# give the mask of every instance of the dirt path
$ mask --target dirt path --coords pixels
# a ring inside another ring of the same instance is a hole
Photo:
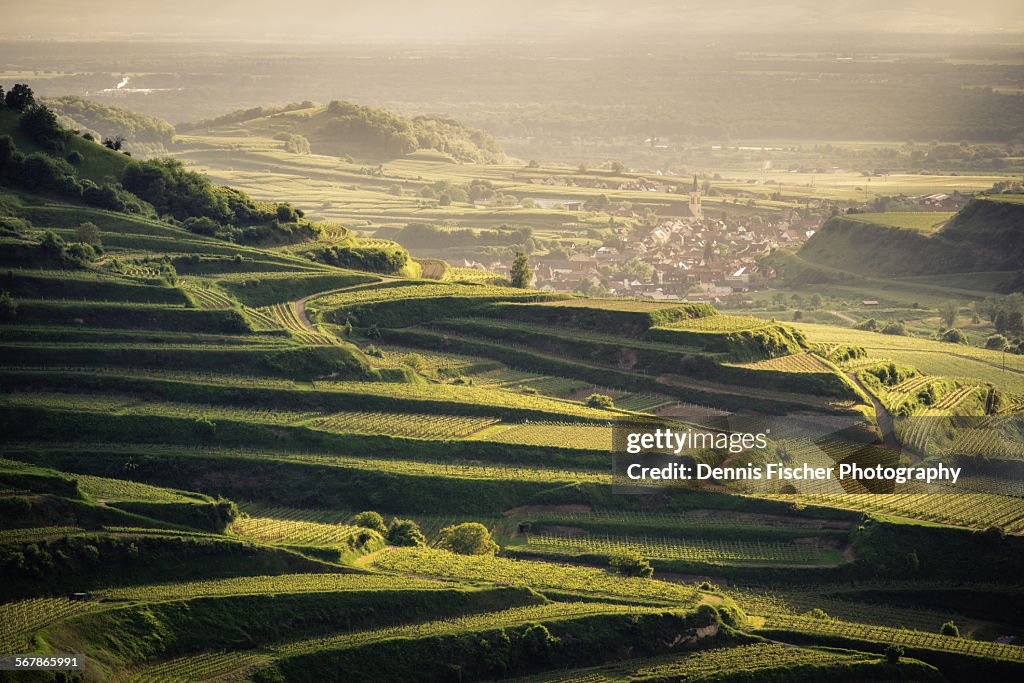
[[[300,322],[306,329],[312,332],[319,332],[319,330],[310,322],[306,313],[306,302],[311,298],[324,296],[359,288],[366,288],[370,286],[375,286],[383,283],[395,281],[400,278],[381,276],[378,282],[364,283],[347,287],[315,293],[302,298],[293,302],[293,307]]]
[[[306,329],[312,332],[319,332],[311,323],[306,315],[305,304],[309,297],[306,297],[294,302],[293,306],[298,320]]]
[[[835,310],[829,310],[827,312],[851,324],[856,325],[859,321],[850,316]]]
[[[845,374],[868,396],[872,403],[875,411],[877,425],[882,434],[883,444],[890,449],[905,455],[909,458],[911,464],[915,465],[921,462],[921,458],[915,453],[903,447],[894,434],[892,419],[888,411],[878,398],[861,382],[854,371]]]

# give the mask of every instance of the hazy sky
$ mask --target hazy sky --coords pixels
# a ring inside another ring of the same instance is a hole
[[[487,0],[130,0],[0,0],[0,35],[51,36],[148,33],[162,35],[212,35],[242,38],[291,35],[330,40],[484,40],[617,35],[642,32],[857,31],[1024,32],[1024,0],[1011,0],[729,0],[509,0],[502,2]]]

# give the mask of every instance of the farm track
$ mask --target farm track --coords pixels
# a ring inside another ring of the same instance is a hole
[[[904,447],[895,436],[892,419],[890,413],[882,403],[859,379],[856,372],[849,372],[846,376],[857,385],[860,390],[866,394],[871,401],[875,411],[876,423],[882,435],[883,443],[886,447],[907,456],[913,466],[920,463],[922,459],[916,453]]]

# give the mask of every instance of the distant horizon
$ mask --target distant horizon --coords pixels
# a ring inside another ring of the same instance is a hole
[[[28,6],[7,0],[0,3],[4,35],[41,39],[72,36],[211,37],[242,40],[268,37],[412,43],[502,41],[622,37],[657,34],[704,35],[870,33],[874,34],[1009,35],[1024,33],[1024,4],[1013,0],[977,0],[966,13],[963,4],[955,1],[879,0],[784,1],[724,0],[710,6],[690,0],[636,0],[626,7],[612,0],[523,0],[507,4],[449,0],[427,3],[405,0],[380,0],[371,6],[325,0],[298,0],[285,4],[264,1],[228,0],[217,3],[186,0],[171,5],[144,0],[130,4],[121,0],[39,0]]]

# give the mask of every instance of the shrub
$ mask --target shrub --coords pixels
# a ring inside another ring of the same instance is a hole
[[[0,292],[0,321],[6,321],[14,319],[17,314],[17,304],[13,299],[9,292],[3,291],[5,292]]]
[[[66,156],[66,160],[72,165],[75,166],[79,165],[84,159],[83,155],[77,151],[72,151]]]
[[[948,343],[965,344],[968,342],[966,335],[960,330],[956,328],[951,328],[941,335],[941,340]]]
[[[1001,351],[1005,349],[1009,346],[1009,341],[1003,334],[996,334],[987,338],[985,344],[985,348],[993,350]]]
[[[624,552],[615,554],[610,557],[609,564],[614,571],[626,576],[649,578],[653,576],[654,570],[648,560],[638,553],[634,552]]]
[[[901,321],[889,321],[879,330],[882,334],[895,335],[906,335],[906,325]]]
[[[604,409],[609,409],[614,407],[614,401],[610,396],[594,393],[587,397],[586,404],[590,407]]]
[[[382,534],[387,533],[387,528],[381,515],[374,511],[365,511],[358,514],[354,517],[353,522],[356,526],[376,531]]]
[[[897,645],[890,645],[885,648],[884,653],[886,660],[891,663],[898,663],[904,654],[904,650],[903,646]]]
[[[952,620],[942,623],[940,630],[940,635],[956,637],[960,637],[959,629]]]
[[[418,524],[412,520],[405,520],[394,518],[387,529],[385,537],[388,544],[396,546],[422,546],[426,545],[426,540]]]
[[[484,525],[477,522],[469,522],[442,528],[438,546],[456,553],[466,555],[488,555],[493,554],[498,550],[498,546],[493,540],[490,532]]]

